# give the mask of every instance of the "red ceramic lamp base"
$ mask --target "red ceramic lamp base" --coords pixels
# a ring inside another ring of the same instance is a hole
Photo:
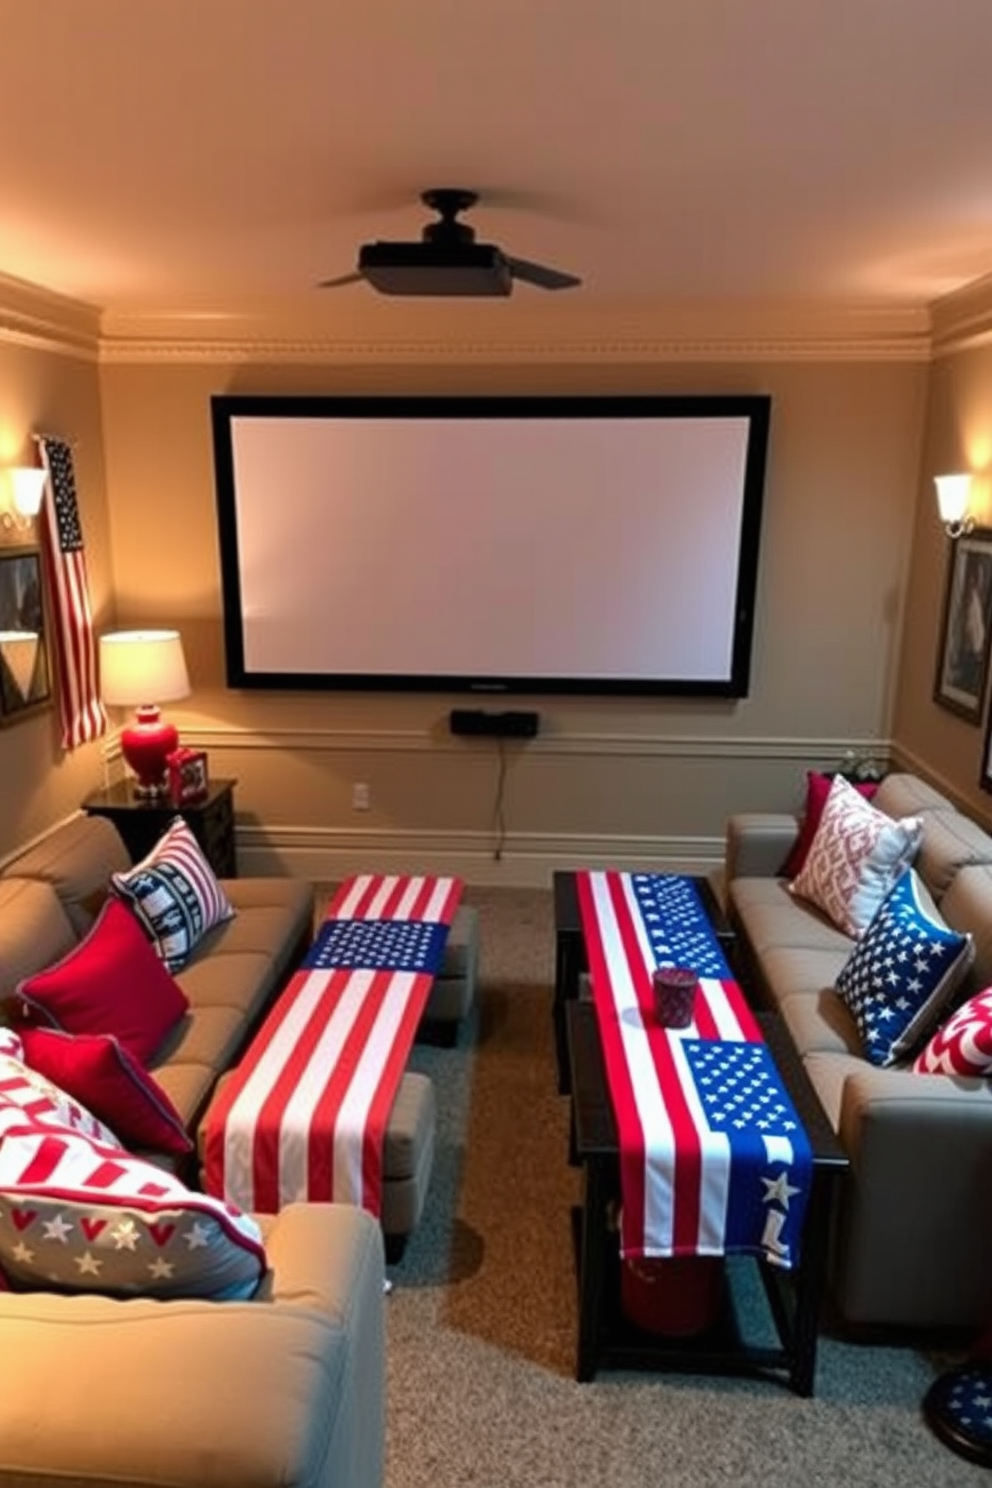
[[[121,735],[121,748],[124,759],[136,776],[135,791],[139,796],[158,797],[167,794],[167,758],[178,746],[178,732],[175,726],[162,720],[158,706],[148,705],[137,708],[135,722],[123,729]]]

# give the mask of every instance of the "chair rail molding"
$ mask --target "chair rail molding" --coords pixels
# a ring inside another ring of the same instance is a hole
[[[527,754],[732,759],[814,762],[868,756],[885,762],[891,749],[888,739],[859,737],[811,738],[781,736],[734,736],[730,735],[572,731],[559,733],[544,732],[520,746]],[[354,729],[322,728],[249,730],[235,727],[210,727],[192,723],[180,726],[184,743],[208,750],[246,750],[336,752],[405,752],[464,755],[467,750],[492,751],[493,740],[456,738],[434,729]]]

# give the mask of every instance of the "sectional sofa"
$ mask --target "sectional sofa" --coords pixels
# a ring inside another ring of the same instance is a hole
[[[984,1329],[992,1322],[992,1094],[989,1079],[915,1072],[909,1059],[882,1069],[868,1060],[858,1026],[835,984],[856,943],[814,905],[791,892],[782,869],[800,828],[795,814],[754,813],[733,815],[727,826],[725,872],[728,914],[737,933],[743,975],[782,1016],[828,1116],[852,1162],[838,1208],[831,1247],[831,1281],[836,1302],[850,1325]],[[914,865],[947,927],[973,936],[974,960],[955,997],[955,1006],[992,984],[992,837],[925,781],[899,771],[883,779],[872,804],[894,820],[918,816],[923,830]]]
[[[32,1488],[43,1482],[186,1485],[190,1488],[266,1488],[289,1483],[374,1488],[382,1482],[384,1443],[384,1248],[381,1228],[368,1214],[350,1206],[297,1204],[260,1220],[268,1267],[260,1289],[250,1300],[144,1299],[41,1291],[0,1292],[0,1486]],[[257,1021],[312,934],[312,886],[286,878],[225,880],[235,916],[209,932],[177,979],[191,1007],[152,1062],[154,1075],[193,1136],[220,1074],[237,1058]],[[21,979],[71,952],[95,920],[111,873],[131,866],[123,844],[109,821],[83,817],[68,822],[0,874],[0,998],[13,992]],[[417,1096],[419,1076],[409,1075],[391,1141],[399,1167],[397,1213],[406,1216],[416,1175],[402,1168],[414,1161],[414,1126],[433,1093]]]

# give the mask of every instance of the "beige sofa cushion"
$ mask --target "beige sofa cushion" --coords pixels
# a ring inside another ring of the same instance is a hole
[[[954,803],[916,775],[904,772],[892,772],[882,779],[871,803],[895,819],[934,810],[954,811]]]
[[[5,874],[40,880],[53,886],[78,937],[82,937],[91,927],[108,893],[111,872],[128,870],[130,859],[120,835],[108,819],[82,815],[66,822],[56,831],[19,856],[5,868]]]
[[[0,1401],[0,1440],[3,1444],[2,1488],[35,1488],[43,1482],[172,1488],[275,1488],[279,1485],[355,1485],[381,1481],[383,1447],[384,1271],[382,1237],[372,1217],[350,1206],[305,1205],[261,1221],[270,1269],[255,1300],[240,1302],[118,1300],[90,1295],[69,1298],[40,1293],[0,1296],[4,1357],[16,1361],[16,1369],[5,1369]]]
[[[20,981],[65,956],[77,943],[77,936],[61,904],[49,885],[34,879],[0,878],[0,998],[12,994]]]
[[[922,837],[914,866],[938,905],[961,867],[977,864],[992,864],[992,837],[982,827],[960,812],[940,809],[925,812],[920,818],[923,824]]]
[[[970,932],[973,938],[975,954],[971,968],[959,991],[959,1002],[992,985],[992,865],[970,865],[961,868],[941,900],[940,911],[942,917],[951,928],[964,933]]]

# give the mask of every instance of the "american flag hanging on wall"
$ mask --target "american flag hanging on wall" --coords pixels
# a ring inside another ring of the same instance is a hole
[[[40,435],[37,440],[48,478],[48,498],[43,504],[43,532],[45,563],[52,603],[54,644],[57,664],[63,749],[71,750],[106,733],[108,719],[99,693],[96,652],[82,532],[78,508],[71,448],[63,439]]]

